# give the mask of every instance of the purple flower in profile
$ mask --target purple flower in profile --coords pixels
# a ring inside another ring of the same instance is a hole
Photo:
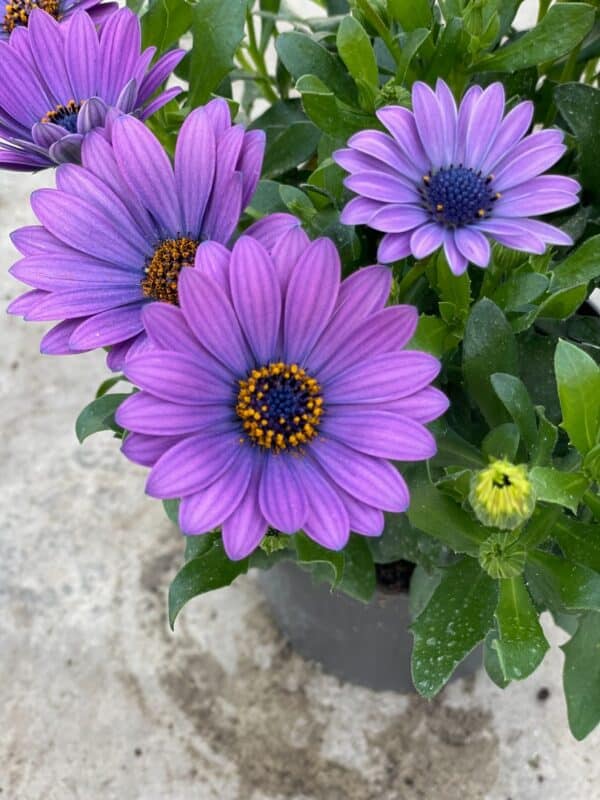
[[[379,245],[378,259],[386,264],[411,255],[421,260],[442,246],[453,274],[462,275],[470,262],[485,268],[490,260],[489,236],[508,248],[542,254],[547,244],[571,245],[571,238],[556,227],[529,217],[561,210],[578,203],[579,183],[568,177],[541,174],[557,162],[565,152],[561,130],[542,130],[526,136],[533,117],[533,103],[521,102],[504,117],[505,97],[503,85],[497,82],[484,89],[474,85],[466,93],[458,109],[447,83],[438,79],[435,92],[421,81],[414,84],[412,94],[413,111],[395,105],[380,109],[376,115],[389,134],[374,130],[361,131],[349,139],[347,149],[337,150],[333,159],[351,174],[344,184],[360,196],[347,203],[341,218],[347,224],[365,224],[386,234]]]
[[[119,6],[116,2],[103,3],[102,0],[0,0],[0,39],[7,39],[14,30],[21,27],[27,27],[32,10],[39,9],[45,12],[58,21],[67,20],[76,10],[86,10],[97,23],[103,21],[108,15],[113,13]]]
[[[82,165],[62,164],[56,172],[57,189],[41,189],[32,194],[31,205],[42,225],[19,229],[12,234],[12,241],[24,257],[10,268],[13,275],[34,289],[12,302],[8,311],[34,321],[63,320],[42,339],[41,351],[50,354],[69,354],[110,346],[109,367],[119,369],[128,352],[144,346],[146,339],[142,322],[142,307],[154,302],[177,303],[178,275],[183,266],[193,265],[200,241],[228,242],[259,180],[264,149],[264,133],[259,131],[246,132],[241,125],[232,125],[227,101],[218,99],[190,113],[180,131],[173,166],[158,140],[141,121],[126,115],[113,122],[112,145],[98,132],[89,133],[82,145]]]
[[[99,31],[87,13],[80,10],[60,25],[51,15],[34,8],[27,28],[16,28],[8,42],[0,41],[0,55],[5,73],[14,77],[0,82],[0,168],[22,171],[36,171],[64,162],[80,162],[83,138],[92,130],[99,129],[108,137],[115,118],[123,114],[133,114],[145,120],[180,92],[179,88],[170,89],[152,97],[184,56],[184,50],[174,50],[163,56],[150,68],[156,48],[141,49],[140,20],[128,8],[112,13]]]
[[[336,550],[345,547],[351,530],[367,536],[380,536],[384,524],[383,511],[402,512],[410,505],[407,484],[389,460],[414,461],[430,458],[436,451],[435,440],[424,425],[447,410],[447,397],[430,385],[441,366],[430,354],[402,349],[415,332],[418,316],[414,306],[385,306],[391,283],[391,270],[378,265],[361,269],[340,284],[341,261],[330,239],[309,242],[298,228],[288,231],[270,254],[255,238],[241,236],[231,251],[211,242],[199,246],[196,268],[183,270],[179,284],[180,307],[156,303],[144,309],[143,319],[153,347],[127,360],[125,375],[141,389],[119,407],[116,420],[129,432],[122,449],[131,460],[151,467],[146,493],[159,498],[181,498],[179,521],[185,534],[200,534],[221,526],[225,549],[231,559],[245,558],[258,545],[269,526],[291,535],[301,529],[323,546]]]

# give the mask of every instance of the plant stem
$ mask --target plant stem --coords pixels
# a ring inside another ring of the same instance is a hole
[[[595,518],[600,521],[600,498],[595,490],[587,490],[583,497],[584,502],[592,512]]]
[[[259,47],[252,13],[249,9],[246,13],[246,18],[249,42],[247,50],[252,59],[255,69],[251,70],[256,74],[257,82],[261,87],[265,99],[271,103],[275,103],[279,99],[273,88],[271,78],[268,72],[263,54]]]
[[[555,523],[562,512],[558,506],[541,508],[539,514],[535,515],[520,538],[520,543],[528,550],[534,549],[546,539],[550,536]]]

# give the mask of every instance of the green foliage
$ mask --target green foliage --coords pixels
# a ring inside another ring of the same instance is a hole
[[[493,617],[497,601],[497,586],[473,559],[465,558],[444,570],[441,579],[428,604],[410,628],[415,636],[412,657],[412,674],[415,685],[420,694],[428,698],[432,697],[442,688],[458,665],[486,635],[493,623]]]
[[[538,620],[538,613],[534,607],[522,577],[518,576],[499,581],[499,599],[495,614],[498,630],[498,638],[494,641],[493,646],[497,653],[502,674],[507,681],[526,679],[538,667],[549,647]]]
[[[565,656],[563,679],[570,728],[573,736],[580,741],[587,736],[600,721],[600,613],[591,611],[581,617],[577,630],[569,642],[562,646]]]
[[[105,430],[110,430],[120,437],[123,435],[123,430],[115,421],[115,414],[120,404],[131,395],[116,392],[115,394],[102,394],[84,408],[77,418],[75,429],[77,437],[80,443],[93,434]]]
[[[563,420],[562,425],[567,432],[572,443],[583,455],[589,452],[597,442],[600,422],[600,368],[592,358],[579,348],[563,340],[558,343],[555,358],[555,369]]]
[[[578,153],[579,176],[583,186],[595,195],[596,200],[600,197],[600,144],[597,133],[600,125],[600,90],[591,86],[578,83],[566,83],[556,86],[554,93],[555,101],[561,115],[576,138]]]

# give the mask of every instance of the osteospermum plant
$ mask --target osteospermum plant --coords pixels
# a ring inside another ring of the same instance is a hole
[[[76,422],[79,439],[108,428],[120,439],[124,456],[148,468],[147,493],[158,498],[186,537],[185,563],[170,588],[170,624],[191,597],[230,583],[253,566],[265,569],[287,559],[363,603],[373,600],[381,573],[399,566],[412,572],[413,680],[421,695],[435,696],[469,652],[480,646],[486,674],[500,687],[525,679],[539,667],[549,647],[544,630],[550,617],[566,631],[564,685],[571,731],[582,739],[600,722],[600,498],[600,323],[593,291],[600,285],[600,91],[596,86],[595,8],[587,3],[541,3],[536,26],[516,31],[517,1],[361,0],[323,2],[328,19],[281,18],[244,2],[128,3],[132,10],[97,20],[98,3],[24,2],[6,3],[2,49],[22,81],[0,87],[1,164],[32,170],[69,160],[55,171],[56,187],[34,193],[31,204],[41,224],[16,231],[12,239],[22,255],[11,272],[30,288],[9,307],[29,321],[58,323],[42,340],[43,353],[76,357],[81,351],[106,348],[111,375]],[[96,74],[81,54],[87,46],[98,55]],[[190,33],[190,53],[180,62],[179,40]],[[164,86],[172,70],[184,92]],[[274,43],[278,63],[265,58]]]

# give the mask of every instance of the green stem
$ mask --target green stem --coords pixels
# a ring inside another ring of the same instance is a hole
[[[527,550],[533,550],[550,536],[554,525],[563,511],[556,506],[542,508],[534,516],[523,533],[519,541]]]
[[[356,0],[356,5],[368,21],[375,29],[387,47],[397,66],[401,66],[403,58],[401,48],[383,21],[367,0]]]
[[[398,287],[398,292],[397,294],[399,302],[401,302],[406,299],[406,295],[410,289],[425,272],[429,264],[428,258],[419,262],[418,264],[411,268],[401,281]]]
[[[550,5],[551,0],[540,0],[539,7],[537,22],[538,24],[543,18],[546,14]]]
[[[249,9],[246,13],[246,19],[249,42],[247,50],[252,59],[255,67],[254,71],[257,77],[257,81],[261,87],[265,99],[274,104],[279,99],[272,86],[272,81],[267,69],[264,55],[259,47],[252,13]]]
[[[588,490],[583,497],[584,502],[592,512],[595,518],[600,521],[600,498],[596,491]]]

